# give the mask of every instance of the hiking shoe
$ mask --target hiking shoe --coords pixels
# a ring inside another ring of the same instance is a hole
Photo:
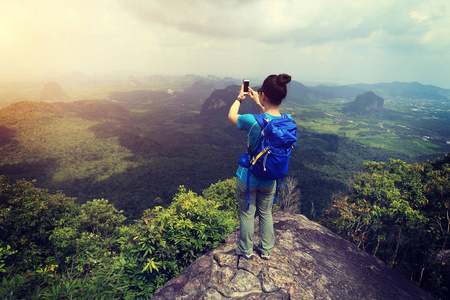
[[[253,253],[249,254],[246,254],[242,252],[241,251],[238,247],[236,250],[236,254],[239,256],[242,256],[247,259],[251,259],[254,255]]]
[[[261,253],[260,257],[265,260],[269,260],[270,258],[270,254],[265,254]]]

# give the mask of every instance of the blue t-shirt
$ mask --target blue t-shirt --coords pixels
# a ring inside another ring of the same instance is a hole
[[[252,114],[245,114],[238,117],[237,128],[240,130],[246,130],[250,145],[253,151],[254,151],[258,143],[261,133],[262,128],[258,123],[255,118]],[[250,174],[250,186],[268,186],[272,185],[275,181],[274,180],[264,181],[257,178],[252,174]],[[239,167],[236,173],[237,177],[243,182],[247,184],[247,177],[248,169],[240,166]],[[271,120],[277,118],[281,118],[281,116],[275,116],[268,114],[264,114],[264,118]],[[291,115],[287,115],[288,117],[292,119]]]

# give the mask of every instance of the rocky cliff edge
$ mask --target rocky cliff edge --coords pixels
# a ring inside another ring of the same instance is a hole
[[[261,260],[255,249],[255,256],[249,260],[237,256],[235,252],[239,231],[239,227],[227,237],[221,245],[202,256],[175,278],[169,281],[155,293],[153,299],[280,299],[384,299],[388,300],[397,299],[435,299],[389,268],[386,264],[341,238],[324,227],[300,215],[291,215],[278,212],[274,216],[274,223],[276,242],[269,261]],[[259,225],[256,219],[255,224],[256,233],[253,240],[257,246]]]

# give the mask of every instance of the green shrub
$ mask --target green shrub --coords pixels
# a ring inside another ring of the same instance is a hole
[[[236,187],[236,178],[231,178],[211,185],[209,188],[205,189],[202,193],[203,197],[214,202],[218,204],[220,210],[224,210],[234,214],[236,218],[239,216],[239,205],[237,200]]]
[[[53,195],[49,194],[47,190],[33,187],[33,182],[29,182],[20,180],[11,184],[5,176],[0,176],[0,247],[10,246],[12,250],[16,253],[7,257],[6,261],[8,265],[16,263],[16,271],[25,271],[29,269],[34,269],[43,264],[47,258],[54,255],[54,249],[52,244],[48,242],[50,236],[55,228],[63,226],[70,220],[76,217],[78,209],[71,198],[66,197],[62,194],[58,193]]]
[[[145,211],[143,217],[133,226],[133,234],[127,239],[122,239],[122,247],[126,262],[125,271],[128,275],[126,279],[139,295],[151,295],[168,280],[176,276],[196,259],[208,251],[218,246],[221,241],[237,226],[233,211],[224,211],[219,209],[221,204],[208,200],[181,186],[171,205],[166,209],[159,207]]]
[[[0,231],[2,239],[0,243],[0,298],[7,299],[149,299],[157,289],[170,279],[176,276],[202,254],[218,246],[223,239],[237,226],[234,183],[232,179],[214,184],[204,192],[205,198],[181,187],[168,208],[157,207],[145,211],[141,219],[134,224],[126,226],[122,224],[126,217],[105,199],[95,200],[82,205],[75,205],[72,199],[61,194],[51,195],[46,191],[34,187],[33,182],[19,181],[13,184],[0,175]]]

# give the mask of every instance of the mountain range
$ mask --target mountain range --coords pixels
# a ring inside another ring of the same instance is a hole
[[[372,91],[378,95],[384,98],[420,99],[435,100],[448,100],[450,97],[450,89],[446,89],[431,85],[424,85],[417,82],[408,83],[404,82],[393,82],[391,83],[387,83],[367,84],[363,83],[337,86],[321,86],[311,87],[311,90],[329,97],[334,97],[353,98],[360,94],[368,91]]]
[[[342,98],[353,99],[358,95],[370,91],[384,98],[420,99],[437,100],[448,100],[450,97],[450,89],[447,89],[432,85],[426,85],[416,82],[405,82],[377,83],[373,84],[361,83],[342,85],[321,85],[311,86],[303,84],[298,81],[293,80],[289,87],[289,92],[287,100],[292,100],[301,104],[306,104],[317,99],[321,99],[341,97]],[[141,89],[152,88],[163,85],[182,86],[184,90],[211,92],[216,89],[221,89],[234,84],[240,85],[241,79],[229,77],[221,78],[213,75],[203,76],[191,74],[180,76],[159,75],[143,76],[135,76],[131,75],[125,78],[115,77],[91,77],[80,72],[74,72],[69,74],[47,74],[41,78],[41,82],[57,82],[64,86],[68,86],[73,85],[90,87],[102,85],[105,82],[124,82],[129,85],[134,86]],[[262,81],[254,80],[253,83],[256,86],[261,85]]]

